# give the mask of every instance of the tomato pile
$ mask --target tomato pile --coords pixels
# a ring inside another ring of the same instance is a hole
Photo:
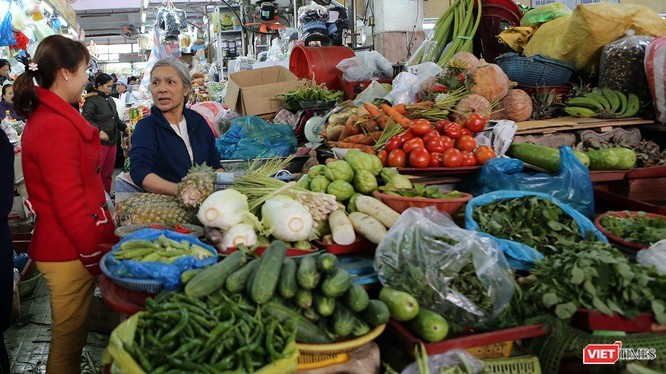
[[[388,139],[383,149],[377,154],[384,166],[395,167],[413,167],[417,168],[436,167],[464,167],[482,165],[489,159],[497,157],[492,147],[484,145],[478,147],[474,138],[474,134],[483,130],[487,120],[478,114],[471,114],[463,126],[447,120],[438,120],[433,128],[429,121],[425,119],[418,119],[413,121],[408,131],[403,134],[394,136]]]

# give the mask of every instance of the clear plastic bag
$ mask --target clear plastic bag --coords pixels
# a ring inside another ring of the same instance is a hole
[[[461,372],[468,374],[479,374],[483,372],[484,366],[484,362],[478,358],[462,349],[455,349],[443,353],[430,356],[428,356],[428,367],[431,373],[439,373],[440,370],[445,369],[457,368],[464,371]],[[400,374],[420,374],[416,361],[405,368]]]
[[[666,238],[651,245],[649,248],[640,250],[636,255],[636,259],[637,263],[641,265],[650,267],[654,266],[659,273],[666,275]]]
[[[186,270],[202,268],[217,263],[217,251],[211,246],[203,243],[197,238],[193,236],[179,233],[169,230],[147,229],[143,229],[134,232],[124,238],[112,248],[112,252],[120,250],[120,245],[128,240],[140,239],[152,241],[163,235],[170,239],[178,241],[185,240],[191,244],[195,244],[212,252],[213,256],[200,260],[194,256],[184,256],[179,258],[172,263],[146,262],[141,262],[129,260],[120,261],[116,260],[114,256],[106,256],[106,265],[110,272],[116,276],[143,279],[153,279],[162,282],[165,289],[171,290],[176,289],[181,285],[180,275]]]
[[[387,59],[376,51],[370,51],[372,52],[365,53],[352,57],[341,60],[335,67],[339,70],[343,72],[343,77],[345,81],[350,82],[368,81],[374,78],[379,79],[391,79],[393,74],[393,67]]]
[[[328,9],[318,4],[313,4],[304,6],[298,8],[298,23],[299,39],[303,40],[305,45],[315,42],[319,42],[322,46],[331,44],[327,24],[329,17]]]
[[[229,129],[226,133],[216,140],[216,147],[223,160],[248,160],[256,158],[277,157],[285,157],[294,153],[297,149],[298,143],[291,126],[287,124],[272,124],[256,116],[245,116],[233,120]]]
[[[417,298],[419,304],[446,316],[448,321],[462,327],[470,327],[495,319],[510,301],[516,288],[511,278],[509,267],[498,244],[492,239],[458,227],[446,214],[439,212],[434,206],[425,208],[410,208],[403,213],[378,246],[375,257],[375,264],[381,284],[410,293]]]
[[[520,22],[520,26],[528,26],[537,27],[542,24],[558,18],[572,15],[572,11],[565,5],[554,1],[553,3],[542,5],[530,10],[523,15]]]
[[[568,205],[563,203],[549,194],[537,192],[526,192],[510,190],[501,190],[480,195],[474,198],[468,202],[465,213],[465,225],[468,230],[477,231],[481,228],[473,217],[473,211],[475,207],[486,205],[500,201],[528,196],[535,196],[552,201],[558,205],[562,210],[566,214],[575,220],[582,236],[586,238],[593,236],[599,241],[608,242],[606,238],[594,225],[589,219]],[[529,270],[533,268],[536,261],[543,259],[543,255],[533,248],[524,244],[505,239],[501,239],[481,232],[477,232],[478,235],[494,239],[499,245],[512,269],[525,270]]]
[[[560,160],[561,170],[558,174],[538,173],[523,173],[524,163],[518,159],[510,158],[497,158],[489,160],[483,167],[477,181],[477,185],[473,192],[475,196],[499,190],[508,190],[538,192],[546,193],[569,205],[587,217],[592,217],[594,213],[594,192],[588,169],[576,158],[571,148],[563,145],[560,149]]]
[[[652,100],[644,65],[646,48],[655,38],[650,36],[642,36],[634,35],[634,30],[627,30],[625,33],[626,36],[604,46],[601,53],[599,72],[599,86],[621,91],[626,94],[633,93],[637,95],[642,104],[651,103]]]
[[[383,98],[389,93],[385,87],[380,83],[374,80],[359,94],[358,94],[355,100],[355,103],[360,103],[371,102],[378,98]]]
[[[648,47],[646,51],[645,64],[645,69],[650,90],[652,95],[655,112],[655,118],[657,122],[666,123],[666,85],[663,84],[666,80],[666,64],[663,63],[666,61],[666,36],[662,36],[655,39]]]
[[[418,76],[407,72],[402,72],[393,80],[392,91],[385,98],[394,105],[402,103],[405,104],[412,104],[416,102],[416,98],[420,85]]]

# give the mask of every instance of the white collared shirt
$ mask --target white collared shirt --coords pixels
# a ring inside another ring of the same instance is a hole
[[[194,165],[193,153],[187,129],[187,124],[184,117],[177,125],[171,124],[170,125],[175,132],[181,137],[186,146],[192,165]]]

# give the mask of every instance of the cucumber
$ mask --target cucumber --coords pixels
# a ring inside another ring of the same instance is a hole
[[[193,269],[187,270],[182,273],[180,278],[182,283],[185,284],[189,282],[194,276],[200,273],[205,269],[201,268],[199,269]]]
[[[284,242],[275,240],[271,244],[263,254],[261,262],[256,270],[256,274],[253,280],[251,289],[250,296],[257,304],[263,304],[269,301],[275,292],[281,271],[282,264],[286,256],[287,247]]]
[[[357,337],[363,336],[369,333],[371,330],[367,323],[361,318],[355,315],[356,319],[355,317],[354,327],[352,331],[352,336]]]
[[[339,262],[338,258],[334,255],[330,253],[321,254],[317,260],[317,268],[321,273],[329,274],[334,273],[336,269]]]
[[[561,167],[560,162],[559,150],[554,148],[541,146],[527,143],[512,143],[509,149],[510,154],[514,157],[533,165],[551,172],[559,172]],[[574,150],[574,154],[583,165],[587,167],[590,163],[590,159],[586,154]]]
[[[301,343],[312,344],[329,344],[334,341],[323,330],[303,316],[283,305],[272,302],[264,304],[262,310],[282,322],[294,323],[296,330],[296,340]]]
[[[316,288],[320,280],[321,276],[317,270],[316,261],[314,257],[310,256],[306,256],[301,259],[297,272],[297,281],[299,286],[305,289],[311,290]]]
[[[636,153],[631,149],[619,147],[610,148],[599,150],[594,150],[586,151],[585,154],[590,158],[589,170],[625,170],[632,169],[636,163]]]
[[[335,334],[341,337],[345,337],[350,336],[354,328],[356,319],[353,312],[340,303],[337,303],[335,310],[332,317],[332,324]]]
[[[196,275],[185,285],[184,291],[186,295],[196,297],[204,297],[214,292],[224,285],[227,277],[237,270],[247,262],[247,258],[242,251],[237,251],[226,257],[226,258]]]
[[[238,293],[242,292],[245,288],[248,281],[253,271],[257,268],[259,264],[259,260],[252,260],[240,269],[233,273],[226,279],[225,286],[228,291],[232,293]]]
[[[362,312],[362,316],[365,321],[372,326],[377,326],[382,325],[388,323],[390,317],[390,313],[388,308],[385,303],[379,300],[371,299],[366,309]]]
[[[278,292],[283,298],[288,299],[294,297],[297,291],[296,274],[297,266],[294,260],[290,258],[285,258],[283,262],[280,280],[278,282]]]
[[[300,308],[305,309],[311,307],[313,303],[313,296],[312,291],[305,289],[300,288],[296,293],[294,299],[294,301]]]
[[[345,305],[349,307],[353,311],[357,312],[361,312],[367,308],[369,301],[369,297],[365,289],[361,286],[357,284],[352,284],[352,286],[348,289],[343,298]]]
[[[322,316],[326,317],[330,315],[334,312],[336,303],[335,298],[325,296],[318,292],[314,293],[314,305],[317,312]]]
[[[246,295],[250,295],[257,270],[259,264],[257,264],[257,266],[253,269],[252,270],[250,275],[246,282],[245,287],[245,293]],[[261,257],[255,260],[255,261],[259,263],[260,263],[262,259]]]
[[[341,296],[352,286],[351,275],[346,271],[341,269],[337,269],[336,272],[326,277],[322,284],[321,289],[324,295],[327,296],[336,298]]]
[[[322,316],[318,313],[317,312],[315,308],[311,306],[311,307],[304,309],[302,314],[309,320],[315,322],[322,318]]]

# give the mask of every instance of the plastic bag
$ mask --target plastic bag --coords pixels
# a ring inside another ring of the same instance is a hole
[[[298,10],[298,23],[299,39],[303,40],[305,45],[315,42],[317,42],[324,46],[330,45],[331,41],[329,35],[327,24],[329,17],[328,9],[318,4],[310,4],[312,5],[301,6]]]
[[[294,153],[298,146],[296,137],[294,134],[291,126],[287,124],[272,124],[256,116],[246,116],[233,120],[229,129],[226,133],[216,140],[216,147],[222,159],[229,160],[248,160],[256,158],[275,157],[285,157]]]
[[[0,23],[0,46],[11,46],[16,44],[16,40],[13,33],[12,28],[12,12],[6,12]],[[11,8],[11,1],[10,6]]]
[[[596,236],[597,240],[607,242],[606,238],[594,225],[590,220],[571,207],[548,194],[536,192],[529,192],[501,190],[477,196],[468,202],[465,213],[465,223],[468,230],[478,231],[480,229],[478,224],[473,217],[473,211],[475,207],[482,206],[500,201],[528,196],[537,196],[556,203],[562,210],[565,213],[575,220],[582,236],[587,238],[591,235]],[[476,233],[481,236],[492,238],[498,243],[512,269],[525,270],[529,270],[533,268],[536,261],[543,259],[543,255],[533,248],[521,243],[495,237],[481,232]]]
[[[132,233],[124,238],[112,248],[112,252],[120,250],[120,245],[124,242],[131,240],[138,239],[148,240],[152,241],[163,235],[170,239],[178,241],[185,240],[191,244],[195,244],[211,251],[214,256],[200,260],[194,256],[184,256],[179,258],[170,264],[155,262],[141,262],[129,260],[118,261],[114,256],[106,256],[106,266],[112,274],[118,277],[125,277],[143,279],[151,279],[159,281],[163,283],[165,289],[171,290],[176,289],[181,285],[180,275],[187,270],[201,268],[206,266],[215,264],[217,261],[217,251],[211,246],[203,243],[196,237],[179,233],[169,230],[147,229],[142,229]]]
[[[542,24],[553,20],[560,17],[571,16],[572,12],[567,6],[561,3],[554,2],[549,4],[542,5],[530,10],[524,14],[520,21],[520,26],[532,26],[537,27]]]
[[[563,145],[560,149],[560,160],[561,170],[558,174],[536,173],[523,173],[524,163],[518,159],[508,158],[497,158],[489,160],[483,167],[477,181],[477,187],[474,191],[474,196],[500,190],[509,190],[547,193],[575,209],[587,217],[592,217],[594,213],[594,192],[588,169],[576,158],[571,148]]]
[[[654,266],[659,273],[666,275],[666,238],[651,245],[649,248],[638,251],[636,258],[637,263],[644,266],[650,267]]]
[[[373,80],[361,93],[357,95],[356,99],[354,100],[355,104],[369,102],[371,102],[378,98],[384,98],[389,92],[383,85],[375,80]]]
[[[652,95],[655,112],[655,118],[657,122],[666,123],[666,85],[663,83],[666,82],[666,64],[663,62],[666,61],[666,36],[656,38],[647,48],[645,59],[645,69],[650,90]]]
[[[408,292],[417,298],[420,305],[433,310],[445,316],[448,321],[463,327],[469,327],[495,319],[506,306],[512,297],[515,289],[507,262],[498,245],[494,240],[460,228],[446,215],[433,207],[425,208],[410,208],[403,213],[378,246],[375,257],[375,267],[382,285]],[[474,295],[459,293],[462,288],[468,289],[473,288]],[[472,280],[475,275],[478,281]]]
[[[406,72],[402,72],[393,80],[392,91],[384,98],[389,101],[394,105],[402,103],[407,105],[415,103],[417,94],[420,86],[419,79],[416,75]]]
[[[339,70],[343,72],[343,77],[345,81],[350,82],[368,81],[374,78],[381,79],[388,79],[392,78],[393,72],[393,68],[389,61],[376,51],[370,51],[372,52],[365,53],[352,57],[341,60],[336,66]]]
[[[649,36],[640,36],[634,35],[634,30],[627,30],[625,33],[626,36],[604,46],[601,52],[599,75],[599,87],[608,88],[621,91],[626,94],[633,93],[637,95],[641,103],[643,104],[652,102],[649,86],[646,84],[647,80],[644,64],[646,51],[647,46],[656,38]]]
[[[453,349],[439,354],[428,356],[428,367],[431,373],[439,373],[441,369],[457,368],[464,371],[461,372],[468,374],[479,374],[483,372],[484,366],[484,362],[478,358],[462,349]],[[400,374],[420,374],[416,361],[405,368]]]

